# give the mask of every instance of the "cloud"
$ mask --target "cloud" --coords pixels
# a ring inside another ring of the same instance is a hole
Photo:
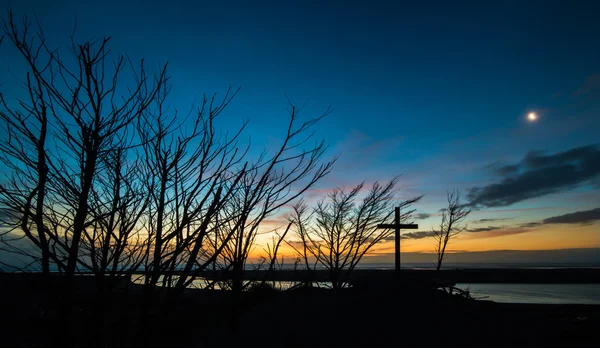
[[[480,219],[472,221],[471,222],[475,224],[487,223],[499,221],[511,220],[513,218],[482,218],[484,219]]]
[[[596,221],[600,221],[600,207],[593,209],[584,211],[580,211],[572,213],[556,216],[544,219],[543,222],[545,224],[588,224]]]
[[[420,214],[415,214],[414,217],[416,220],[423,220],[428,218],[432,215],[431,214],[425,213],[418,213]]]
[[[541,222],[527,222],[529,223],[524,223],[520,224],[520,227],[523,228],[531,228],[538,227],[544,224]]]
[[[455,251],[451,253],[448,259],[449,263],[462,263],[477,264],[486,263],[503,264],[520,263],[529,264],[533,263],[540,264],[547,264],[551,265],[569,263],[576,265],[595,266],[600,265],[600,248],[593,248],[585,249],[580,249],[529,250],[501,250],[479,251]],[[402,260],[403,264],[413,263],[425,263],[430,264],[435,258],[435,254],[428,252],[402,252]],[[394,255],[393,251],[388,253],[372,253],[365,259],[365,263],[393,263]]]
[[[550,224],[588,224],[596,221],[600,221],[600,208],[597,208],[585,211],[581,211],[547,218],[541,221],[536,221],[524,223],[514,226],[490,226],[477,228],[467,229],[466,232],[480,234],[477,238],[485,236],[490,237],[523,233],[530,231],[535,228]],[[495,220],[493,219],[480,219],[483,220]]]
[[[300,240],[288,240],[290,241],[285,241],[285,243],[295,248],[302,248],[304,246],[304,242],[303,242]]]
[[[486,232],[494,231],[504,229],[506,229],[506,226],[487,226],[489,227],[476,228],[472,229],[468,229],[465,231],[473,233]]]
[[[418,232],[413,232],[405,233],[401,235],[401,239],[420,239],[427,238],[432,236],[432,232],[430,231],[416,231]],[[393,238],[393,236],[391,240],[395,240]]]
[[[516,164],[512,164],[514,165],[509,165],[501,166],[497,168],[495,168],[495,173],[501,176],[508,176],[516,174],[519,170],[519,166]]]
[[[511,235],[525,233],[532,231],[534,228],[542,226],[544,224],[541,222],[530,222],[528,223],[524,223],[517,225],[507,226],[503,225],[499,226],[491,226],[467,229],[466,231],[471,239],[490,238]],[[507,220],[505,219],[496,219],[499,220]],[[488,220],[494,220],[493,218]]]
[[[534,208],[526,208],[504,209],[497,209],[482,211],[476,210],[472,211],[472,214],[485,213],[485,214],[494,213],[523,213],[535,211],[554,210],[559,209],[559,207],[538,207]]]
[[[508,206],[515,203],[576,187],[600,177],[600,149],[596,144],[572,149],[549,155],[535,151],[530,152],[518,163],[500,167],[496,172],[502,176],[501,181],[482,187],[476,187],[469,189],[467,196],[470,206],[477,207],[497,207]]]
[[[498,228],[487,231],[480,231],[477,233],[469,233],[468,236],[469,239],[478,239],[491,238],[512,235],[519,234],[529,232],[532,230],[528,228],[521,228],[501,227]]]

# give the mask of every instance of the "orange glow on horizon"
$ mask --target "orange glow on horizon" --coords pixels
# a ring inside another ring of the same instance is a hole
[[[580,226],[571,226],[550,225],[529,229],[508,228],[503,230],[473,233],[465,232],[450,241],[448,245],[448,253],[459,252],[478,252],[498,250],[546,250],[580,248],[600,248],[600,237],[598,233],[600,222],[592,225]],[[401,245],[401,251],[407,253],[434,253],[434,241],[431,237],[413,240],[403,239]],[[394,243],[390,241],[376,245],[372,250],[371,255],[394,254]],[[291,263],[296,256],[293,249],[283,242],[279,250],[279,255],[284,257],[287,263]],[[258,259],[263,253],[262,246],[256,248],[251,257]],[[259,244],[271,238],[261,234],[261,240]],[[564,237],[568,234],[568,238]]]

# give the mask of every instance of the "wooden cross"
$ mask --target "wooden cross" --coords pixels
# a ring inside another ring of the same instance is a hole
[[[395,267],[396,277],[399,278],[400,274],[400,228],[407,229],[418,229],[418,224],[400,224],[400,208],[396,206],[395,211],[395,219],[393,224],[381,224],[377,225],[377,228],[385,229],[389,229],[391,228],[395,229]]]

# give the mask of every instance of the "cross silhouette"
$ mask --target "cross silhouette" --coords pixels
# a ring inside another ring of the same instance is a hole
[[[396,206],[395,211],[395,218],[394,223],[390,224],[381,224],[377,225],[377,229],[389,229],[393,228],[395,231],[395,267],[396,277],[399,278],[400,274],[400,229],[418,229],[418,224],[400,224],[400,208]]]

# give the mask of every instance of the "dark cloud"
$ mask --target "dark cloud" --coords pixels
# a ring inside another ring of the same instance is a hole
[[[285,241],[287,244],[295,248],[299,248],[303,246],[305,244],[300,240],[292,240],[288,241]]]
[[[493,231],[506,229],[506,226],[487,226],[489,227],[476,228],[472,229],[468,229],[465,231],[474,233],[483,232],[488,232]]]
[[[497,229],[479,233],[472,233],[468,234],[469,238],[471,239],[492,238],[504,236],[520,234],[530,232],[532,229],[522,228],[511,228],[507,227],[505,228],[499,228]]]
[[[420,214],[415,214],[414,218],[417,220],[423,220],[428,218],[432,215],[431,214],[425,213],[418,213]]]
[[[405,233],[401,235],[401,239],[421,239],[430,237],[434,234],[430,231],[416,231],[418,232],[413,232]],[[393,236],[392,239],[390,240],[393,240]]]
[[[538,197],[576,187],[585,183],[590,182],[600,176],[600,148],[596,145],[580,147],[549,155],[534,151],[529,153],[518,163],[505,166],[497,173],[503,172],[501,181],[487,186],[471,188],[468,193],[467,198],[470,206],[479,207],[494,207],[507,206],[528,199]]]
[[[581,211],[547,218],[541,221],[537,221],[522,223],[517,226],[508,227],[504,226],[490,226],[482,228],[470,229],[466,230],[469,232],[485,232],[503,229],[529,229],[550,224],[588,224],[596,221],[600,221],[600,207],[591,210]]]
[[[541,222],[530,222],[528,223],[523,223],[519,225],[522,228],[530,228],[537,227],[543,225],[543,223]]]
[[[496,169],[496,173],[501,176],[510,176],[518,173],[519,169],[519,165],[515,164],[514,165],[510,165],[502,166]]]
[[[525,232],[533,228],[539,227],[550,224],[588,224],[596,221],[600,221],[600,207],[591,210],[583,211],[551,217],[543,220],[524,223],[514,226],[492,226],[468,229],[465,231],[473,233],[484,232],[504,231],[508,232],[513,231]],[[483,220],[495,220],[493,219],[480,219]]]
[[[596,221],[600,221],[600,207],[590,210],[584,211],[580,211],[576,212],[548,218],[544,219],[543,222],[545,224],[586,224],[591,223]]]
[[[513,218],[483,218],[485,219],[481,219],[472,221],[472,223],[477,224],[483,223],[487,223],[499,221],[511,220]]]
[[[512,175],[517,173],[519,169],[519,164],[514,164],[508,165],[504,164],[500,161],[496,161],[492,163],[483,167],[483,169],[486,173],[491,175],[503,177]]]

